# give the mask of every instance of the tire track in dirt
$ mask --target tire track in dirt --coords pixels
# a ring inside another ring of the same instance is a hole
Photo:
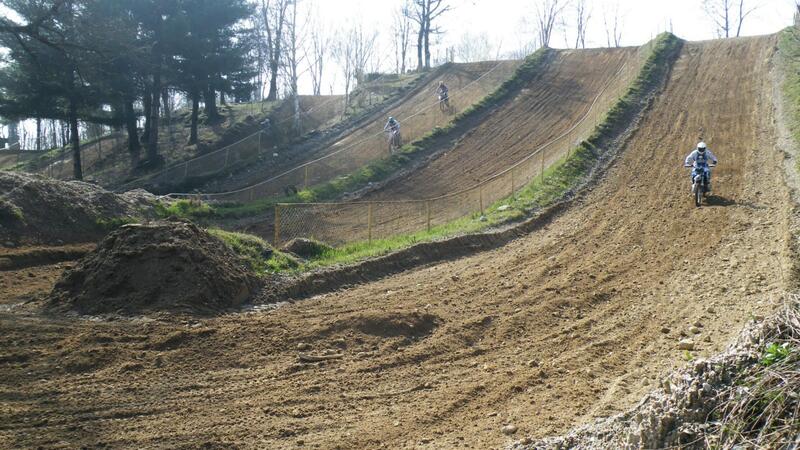
[[[0,314],[2,355],[29,354],[25,363],[6,363],[0,374],[0,447],[107,445],[111,447],[376,448],[499,448],[512,440],[500,432],[501,425],[512,422],[525,435],[542,436],[566,430],[579,423],[629,407],[658,382],[660,373],[686,362],[675,344],[699,321],[696,355],[709,355],[722,349],[750,316],[770,309],[769,295],[782,289],[781,269],[788,266],[787,231],[791,202],[783,181],[782,156],[775,148],[767,70],[775,40],[773,36],[686,44],[665,88],[605,180],[545,228],[496,250],[416,269],[385,280],[319,296],[265,313],[236,314],[203,321],[186,320],[91,322]],[[702,127],[721,162],[714,176],[717,197],[698,210],[688,194],[688,176],[680,166]],[[342,359],[313,364],[297,364],[298,344],[307,344],[312,355],[328,349],[345,355]],[[169,337],[176,344],[165,351],[154,350]],[[78,412],[88,420],[69,422]]]

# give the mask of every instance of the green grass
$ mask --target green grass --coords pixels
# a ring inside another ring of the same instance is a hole
[[[785,344],[771,343],[765,347],[764,353],[760,361],[760,364],[765,367],[771,366],[784,360],[790,356],[792,350],[787,341]]]
[[[191,200],[176,200],[178,201],[167,202],[161,201],[156,203],[154,209],[157,216],[163,218],[203,219],[213,216],[215,210],[207,203]]]
[[[4,200],[0,200],[0,219],[10,222],[14,221],[19,222],[24,222],[25,220],[24,215],[21,209],[12,203],[8,201]]]
[[[296,260],[289,256],[272,248],[267,242],[260,238],[249,234],[226,231],[218,228],[209,228],[208,232],[222,241],[238,255],[242,258],[251,269],[258,274],[262,274],[266,272],[286,272],[297,268],[299,264]]]
[[[790,27],[780,32],[778,46],[781,57],[780,62],[783,66],[785,78],[782,88],[783,94],[785,98],[788,111],[789,121],[789,129],[795,141],[800,143],[800,30],[795,27]]]

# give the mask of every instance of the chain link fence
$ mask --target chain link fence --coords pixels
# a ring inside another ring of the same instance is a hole
[[[332,145],[323,152],[324,156],[293,168],[249,187],[229,192],[196,194],[169,194],[175,198],[190,197],[222,202],[246,202],[269,197],[278,197],[349,174],[371,162],[390,155],[388,138],[382,130],[383,123],[372,122]],[[462,111],[489,94],[506,81],[521,62],[517,61],[496,61],[487,63],[453,64],[440,78],[450,87],[450,110],[442,111],[435,91],[439,80],[434,80],[421,87],[395,110],[387,112],[400,120],[403,142],[410,142],[422,137],[436,127],[446,125],[456,113]]]
[[[649,46],[644,46],[627,59],[592,102],[582,117],[568,130],[537,148],[532,148],[527,156],[510,167],[468,188],[432,198],[416,200],[352,202],[342,203],[280,203],[275,207],[274,242],[277,247],[297,237],[313,238],[334,246],[425,231],[467,216],[483,214],[486,209],[497,202],[515,194],[537,178],[544,178],[547,168],[562,159],[569,156],[571,150],[584,140],[604,121],[608,111],[627,90],[638,75],[649,53]]]

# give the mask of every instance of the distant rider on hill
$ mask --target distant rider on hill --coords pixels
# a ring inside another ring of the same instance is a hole
[[[441,101],[447,101],[448,99],[448,94],[449,90],[447,86],[445,85],[444,81],[440,81],[437,89],[437,93]]]
[[[703,170],[706,176],[707,186],[707,192],[711,192],[711,175],[710,170],[707,170],[709,163],[710,162],[716,165],[718,161],[716,157],[707,146],[705,142],[701,142],[697,144],[697,148],[688,155],[685,160],[685,166],[692,166],[694,169],[691,174],[692,180],[694,180],[695,172],[698,171]]]
[[[393,133],[395,132],[399,132],[400,128],[400,126],[399,122],[392,117],[390,116],[384,128],[384,131]]]

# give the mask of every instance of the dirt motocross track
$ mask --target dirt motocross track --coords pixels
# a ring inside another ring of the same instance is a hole
[[[791,203],[783,178],[783,156],[775,148],[769,65],[776,39],[772,36],[686,44],[665,89],[604,180],[543,229],[497,250],[414,270],[395,277],[265,311],[230,315],[210,320],[89,321],[0,312],[2,370],[0,374],[0,447],[257,448],[501,448],[516,438],[560,433],[579,423],[629,407],[657,383],[664,370],[685,363],[685,352],[676,348],[682,334],[693,335],[699,356],[721,351],[748,318],[769,308],[769,295],[782,289],[789,256],[786,241]],[[700,126],[721,162],[714,175],[715,196],[702,209],[693,207],[682,159],[695,143]],[[299,353],[331,358],[321,363],[300,363]],[[520,428],[512,437],[500,432],[505,423]]]
[[[633,56],[638,52],[636,48],[560,51],[541,76],[530,83],[518,96],[498,110],[461,140],[458,145],[423,168],[367,196],[362,200],[407,199],[419,199],[442,195],[472,186],[509,167],[527,156],[540,146],[554,139],[583,118],[598,95],[602,93],[612,79],[619,76],[625,79],[603,94],[613,98],[620,97],[638,72],[639,66]],[[620,69],[629,62],[633,69],[620,74]]]
[[[401,99],[373,115],[359,126],[342,133],[339,140],[313,149],[300,159],[292,159],[296,165],[337,152],[337,154],[310,165],[308,172],[308,184],[312,185],[329,181],[337,176],[349,174],[373,160],[389,155],[387,136],[382,131],[389,116],[397,118],[401,124],[403,142],[407,143],[420,138],[438,126],[443,126],[453,118],[454,114],[463,110],[492,92],[512,75],[522,61],[490,61],[474,63],[449,64],[438,69],[410,91]],[[276,166],[237,177],[230,182],[222,183],[216,190],[222,191],[260,183],[292,168]],[[306,171],[299,169],[261,185],[258,196],[280,194],[286,186],[304,187]],[[450,100],[453,108],[452,112],[442,112],[437,105],[436,91],[439,81],[444,81],[450,90]]]

